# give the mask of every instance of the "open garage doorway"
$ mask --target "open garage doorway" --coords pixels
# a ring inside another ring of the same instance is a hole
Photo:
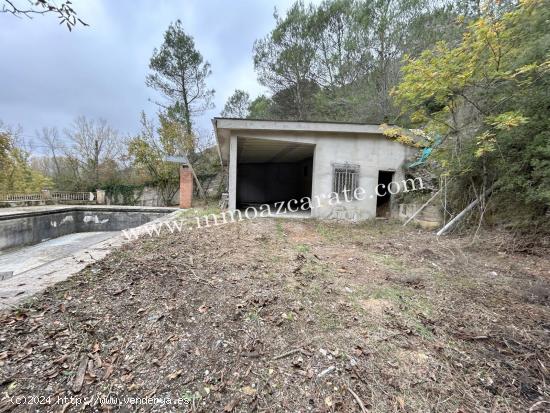
[[[258,207],[263,204],[268,204],[274,207],[275,203],[284,202],[285,208],[296,209],[300,207],[295,204],[287,204],[291,200],[299,200],[304,197],[311,197],[313,165],[313,156],[316,145],[275,140],[243,138],[239,137],[237,147],[237,182],[236,201],[238,209],[244,209],[250,206]],[[299,213],[305,214],[300,208]]]
[[[389,184],[391,183],[393,179],[394,171],[386,171],[380,170],[378,173],[378,181],[377,202],[376,217],[389,218],[391,214],[391,194],[388,189]]]

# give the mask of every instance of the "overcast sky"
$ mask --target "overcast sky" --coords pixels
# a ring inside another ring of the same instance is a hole
[[[38,16],[31,20],[0,13],[0,120],[12,126],[20,125],[26,138],[31,140],[43,126],[65,128],[79,115],[105,119],[123,134],[137,133],[140,110],[153,115],[157,109],[148,100],[155,97],[155,93],[144,84],[152,51],[162,43],[163,34],[170,22],[180,18],[187,33],[193,36],[198,49],[211,64],[213,73],[208,80],[208,86],[216,90],[215,101],[216,107],[197,120],[197,126],[203,130],[211,130],[210,119],[220,113],[226,100],[236,88],[247,90],[253,97],[266,91],[257,83],[252,60],[252,48],[254,40],[267,34],[274,26],[273,7],[285,12],[294,0],[73,0],[74,8],[89,27],[80,26],[71,32],[59,25],[53,15]],[[34,151],[41,152],[37,146]]]

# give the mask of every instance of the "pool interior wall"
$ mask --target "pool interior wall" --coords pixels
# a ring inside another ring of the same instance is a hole
[[[128,210],[119,210],[115,208],[93,209],[88,210],[80,208],[68,208],[63,210],[45,211],[40,211],[0,216],[0,251],[21,246],[36,244],[46,240],[74,233],[84,232],[115,231],[136,227],[161,217],[174,210],[168,209]]]

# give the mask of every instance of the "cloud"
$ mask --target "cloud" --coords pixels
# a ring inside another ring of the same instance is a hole
[[[0,68],[0,119],[9,124],[22,126],[27,137],[34,135],[34,131],[46,126],[62,129],[69,126],[74,118],[81,115],[93,118],[104,118],[123,134],[135,134],[138,129],[139,113],[144,110],[153,116],[157,108],[148,100],[156,97],[155,92],[145,86],[145,77],[148,72],[148,62],[154,48],[161,45],[164,32],[171,21],[181,19],[187,32],[194,37],[197,47],[212,66],[213,75],[208,79],[208,86],[216,89],[215,108],[197,119],[197,126],[203,130],[211,129],[210,118],[220,113],[226,100],[236,88],[248,90],[252,97],[265,91],[257,82],[252,60],[252,47],[255,39],[265,36],[274,27],[273,12],[275,6],[284,11],[293,1],[241,0],[236,1],[218,0],[150,1],[146,0],[88,1],[73,1],[79,16],[91,26],[79,27],[71,32],[58,25],[53,15],[38,16],[31,20],[24,18],[19,19],[7,14],[0,14],[0,54],[2,61]]]

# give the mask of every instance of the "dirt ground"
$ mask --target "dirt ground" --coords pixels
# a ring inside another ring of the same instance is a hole
[[[261,219],[153,238],[147,236],[125,246],[15,310],[1,314],[0,355],[1,411],[164,411],[239,412],[263,411],[292,412],[475,412],[550,411],[550,261],[547,255],[509,254],[501,237],[491,233],[472,245],[470,239],[457,237],[437,239],[433,233],[380,221],[357,224],[328,223],[311,220]]]

